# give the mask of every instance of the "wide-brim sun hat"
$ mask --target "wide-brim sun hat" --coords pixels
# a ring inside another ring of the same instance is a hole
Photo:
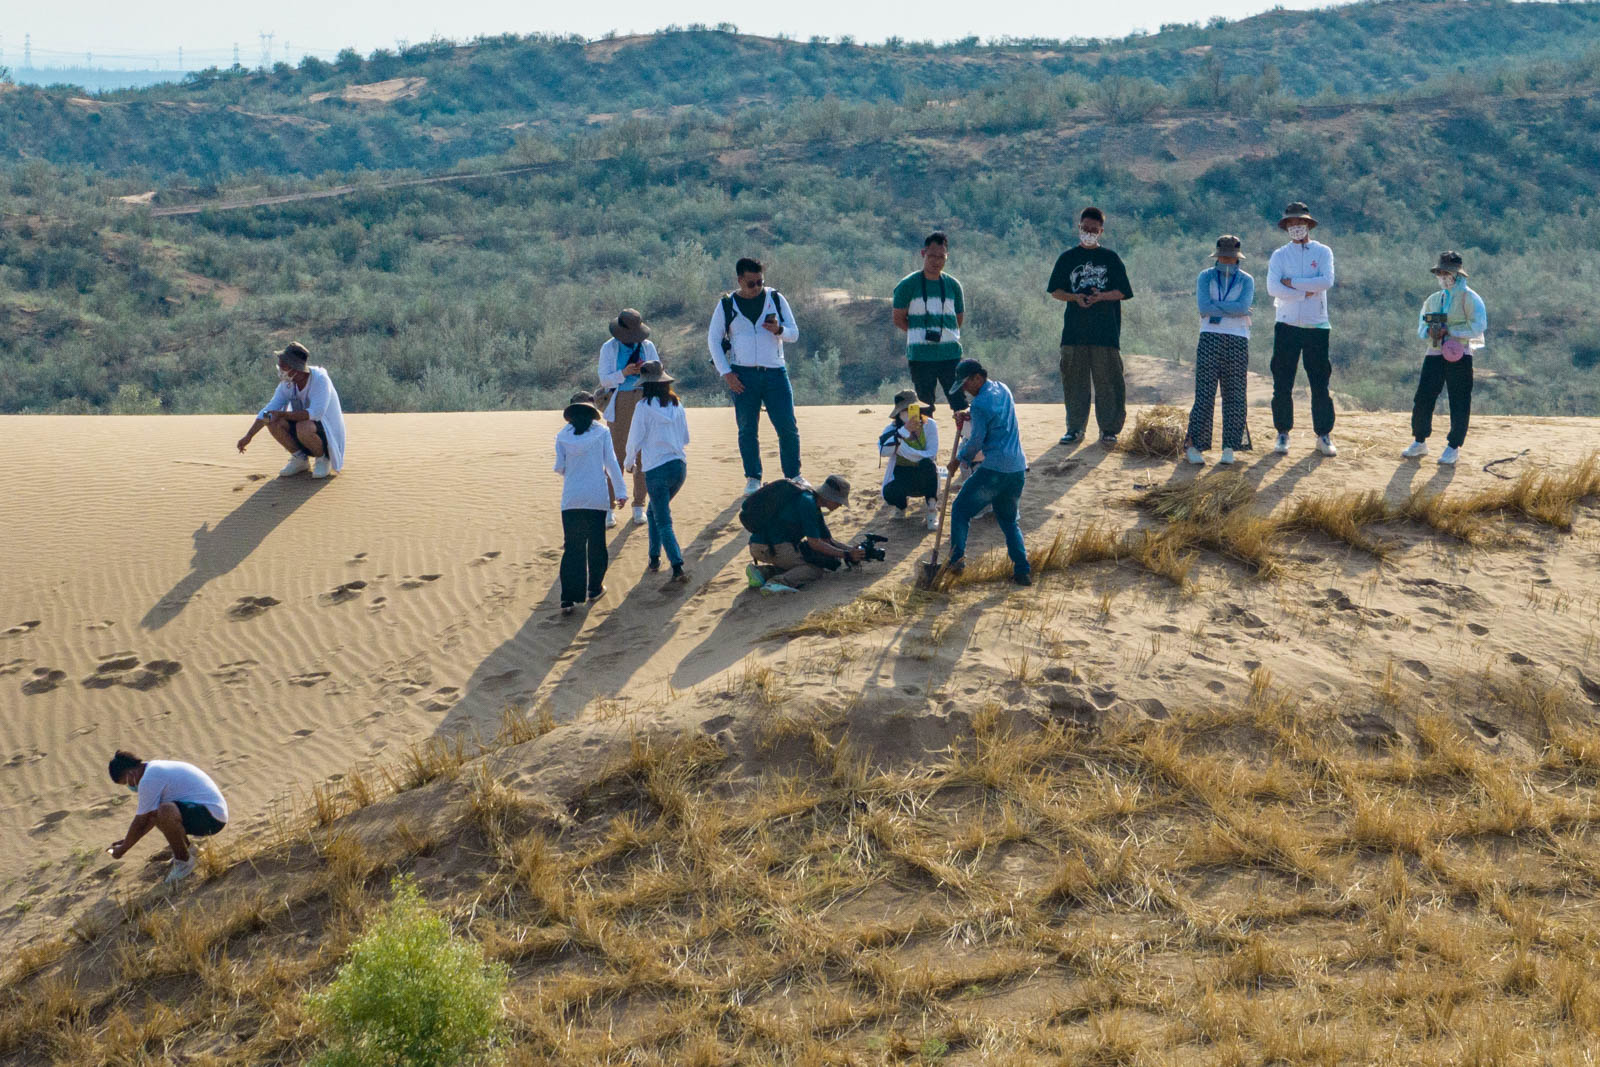
[[[299,371],[306,370],[309,358],[309,351],[304,345],[297,341],[292,341],[281,350],[273,354],[278,363],[290,366]]]
[[[601,417],[602,413],[596,405],[594,395],[586,391],[582,391],[572,395],[567,406],[563,409],[563,417],[568,420],[576,412],[580,410],[586,410],[590,412],[596,417]]]
[[[613,337],[623,344],[632,345],[639,344],[650,337],[652,331],[643,321],[641,314],[635,309],[628,308],[622,310],[617,319],[610,323],[608,328]]]
[[[1226,256],[1240,260],[1246,259],[1245,254],[1241,251],[1242,243],[1239,238],[1233,235],[1223,235],[1216,241],[1215,250],[1210,257],[1216,259],[1222,256]]]
[[[819,499],[842,506],[848,505],[849,492],[851,487],[847,480],[838,475],[829,475],[820,486],[813,486],[813,492]]]
[[[1292,223],[1302,223],[1313,229],[1318,225],[1317,220],[1310,215],[1308,207],[1305,203],[1296,201],[1287,205],[1278,223],[1279,229],[1286,229]]]
[[[1449,273],[1459,277],[1466,277],[1470,276],[1463,268],[1463,260],[1460,254],[1454,251],[1444,251],[1439,254],[1438,262],[1436,266],[1430,269],[1430,273],[1437,275],[1445,273]]]
[[[893,406],[889,417],[893,419],[906,412],[911,403],[919,403],[919,398],[914,390],[903,390],[895,394],[893,401]]]
[[[639,371],[639,381],[641,385],[654,384],[664,384],[673,382],[677,380],[665,371],[663,364],[659,361],[649,361],[642,364]]]

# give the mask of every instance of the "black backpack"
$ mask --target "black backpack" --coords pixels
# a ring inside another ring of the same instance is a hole
[[[779,515],[803,490],[790,480],[779,480],[768,483],[745,499],[740,508],[738,518],[743,528],[753,534],[765,534]]]
[[[732,349],[731,326],[737,315],[734,299],[734,294],[730,292],[722,297],[721,302],[724,318],[725,328],[724,335],[721,341],[721,347],[725,356],[730,354]],[[784,324],[782,305],[779,292],[775,289],[771,289],[772,300],[776,315],[780,325]]]

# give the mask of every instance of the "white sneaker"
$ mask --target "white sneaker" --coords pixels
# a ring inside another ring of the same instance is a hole
[[[1415,440],[1401,453],[1402,457],[1407,459],[1420,457],[1427,454],[1428,450],[1428,445],[1423,441]]]
[[[632,520],[634,524],[643,524],[647,522],[646,509],[640,505],[633,508]]]
[[[1195,446],[1189,445],[1186,449],[1185,455],[1188,462],[1194,465],[1204,465],[1206,461],[1204,455]]]
[[[748,478],[744,490],[744,495],[748,496],[753,494],[759,490],[762,486],[762,481],[758,478]]]
[[[316,458],[312,466],[311,477],[314,479],[323,479],[327,478],[332,474],[330,457],[325,455]]]
[[[1279,433],[1274,448],[1274,452],[1278,454],[1288,454],[1290,445],[1290,438],[1288,433]]]
[[[185,861],[173,860],[164,881],[165,885],[178,882],[192,874],[197,864],[197,856],[192,850],[190,858]]]
[[[1458,458],[1458,449],[1452,446],[1447,446],[1441,453],[1437,462],[1441,465],[1455,465]]]
[[[1221,452],[1219,460],[1219,464],[1224,465],[1232,465],[1235,461],[1235,454],[1233,449],[1229,448],[1224,448]]]
[[[614,510],[608,510],[606,514],[605,523],[605,529],[613,529],[616,525],[616,516]]]
[[[937,530],[939,522],[939,512],[938,508],[930,504],[926,510],[926,525],[929,530]]]
[[[759,588],[763,594],[787,594],[799,592],[795,588],[785,585],[775,580],[769,580]]]
[[[277,477],[290,477],[307,471],[311,466],[309,458],[305,453],[296,453],[280,471]]]
[[[1317,451],[1326,456],[1333,457],[1338,455],[1338,450],[1331,440],[1331,435],[1322,435],[1317,438],[1316,445]]]

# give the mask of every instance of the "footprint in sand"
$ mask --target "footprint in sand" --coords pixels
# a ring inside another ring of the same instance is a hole
[[[7,768],[12,768],[39,761],[45,757],[46,753],[36,750],[26,753],[20,753],[13,755],[0,766]]]
[[[240,598],[231,606],[227,609],[227,613],[233,620],[244,620],[256,617],[273,607],[278,605],[282,602],[272,596],[245,596]]]
[[[1480,636],[1486,636],[1489,632],[1489,628],[1477,623],[1467,623],[1466,625],[1468,630],[1475,635]]]
[[[315,728],[306,728],[294,732],[288,737],[284,739],[283,744],[295,743],[311,736],[315,733]]]
[[[97,731],[99,727],[99,723],[93,723],[76,729],[70,732],[69,737],[77,737],[84,736]]]
[[[499,557],[502,553],[498,550],[492,550],[484,553],[472,561],[470,565],[475,566],[481,566],[490,562]]]
[[[10,626],[0,632],[0,638],[10,638],[19,637],[32,631],[41,625],[41,620],[31,620]]]
[[[182,670],[182,665],[178,661],[166,660],[154,660],[145,664],[143,668],[128,676],[123,682],[126,687],[141,691],[147,691],[165,685],[171,678]]]
[[[323,595],[322,599],[326,602],[332,604],[342,603],[359,598],[361,590],[365,589],[368,583],[363,580],[354,580],[341,584]]]
[[[21,688],[24,695],[36,695],[50,692],[56,689],[66,678],[66,672],[61,670],[40,667],[33,670],[30,680],[24,682]]]
[[[65,810],[59,810],[45,815],[36,825],[29,830],[30,835],[39,836],[54,830],[58,824],[68,816],[69,812]]]
[[[1519,666],[1532,666],[1536,665],[1537,661],[1520,652],[1512,651],[1507,654],[1508,660],[1513,664]]]
[[[443,575],[435,573],[415,576],[407,576],[399,583],[402,589],[411,590],[419,588],[423,585],[437,580]]]
[[[358,566],[364,564],[368,558],[368,553],[363,551],[355,554],[352,558],[347,561],[347,565],[352,566]]]
[[[252,659],[223,663],[211,672],[211,676],[227,685],[238,685],[244,683],[254,668],[259,666],[259,662]]]
[[[129,653],[113,653],[111,657],[102,661],[92,674],[82,679],[81,684],[84,688],[98,689],[109,688],[124,682],[124,672],[138,666],[140,661],[136,655]]]
[[[1423,680],[1431,680],[1431,670],[1426,664],[1419,660],[1413,659],[1408,659],[1403,662],[1403,666]]]
[[[368,607],[369,612],[376,613],[381,611],[387,606],[387,598],[381,595],[374,598],[370,603]]]
[[[459,689],[455,687],[443,687],[435,691],[432,696],[423,706],[424,710],[432,712],[442,712],[448,710],[454,705],[459,698]]]
[[[84,629],[90,631],[99,631],[112,628],[116,623],[112,620],[101,620],[85,624]]]
[[[293,676],[288,679],[291,684],[302,687],[313,687],[330,677],[331,672],[323,671],[315,671]]]
[[[31,660],[23,659],[13,659],[0,665],[0,677],[20,673],[24,667],[31,663]]]

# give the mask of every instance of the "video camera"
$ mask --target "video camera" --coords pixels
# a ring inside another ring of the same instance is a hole
[[[863,553],[863,558],[861,562],[874,561],[884,561],[886,557],[886,551],[878,546],[889,541],[889,537],[869,532],[862,535],[862,540],[855,547]],[[857,564],[846,559],[846,565],[853,568]]]

